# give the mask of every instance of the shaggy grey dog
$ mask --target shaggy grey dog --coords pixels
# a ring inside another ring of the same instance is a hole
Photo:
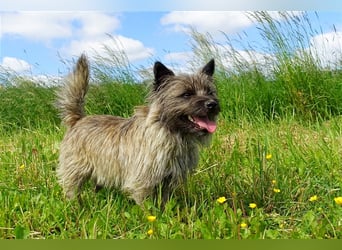
[[[161,184],[162,198],[162,204],[168,201],[171,191],[179,184],[185,181],[188,174],[197,166],[199,157],[199,147],[210,142],[211,134],[216,130],[216,122],[220,109],[215,87],[212,78],[215,66],[213,60],[207,63],[198,73],[191,75],[176,75],[161,63],[157,61],[154,66],[154,83],[148,98],[147,106],[137,107],[132,117],[126,118],[104,115],[86,116],[84,110],[85,96],[88,90],[89,68],[86,56],[82,55],[78,60],[75,69],[66,79],[65,85],[59,90],[57,104],[61,115],[62,121],[67,128],[65,136],[60,147],[59,165],[57,171],[59,182],[68,198],[79,197],[81,187],[89,179],[93,180],[97,186],[106,187],[117,187],[127,194],[139,204]]]

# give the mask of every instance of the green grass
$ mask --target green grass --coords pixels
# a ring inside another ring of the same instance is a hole
[[[342,238],[342,207],[333,200],[342,195],[342,108],[342,76],[339,70],[322,68],[312,54],[302,58],[289,54],[285,45],[277,46],[270,34],[285,36],[280,34],[287,28],[278,29],[263,12],[254,18],[263,17],[259,21],[260,31],[273,45],[278,57],[277,62],[270,60],[272,78],[262,71],[255,60],[254,65],[235,57],[235,72],[226,72],[222,65],[223,55],[216,55],[209,45],[217,46],[209,38],[194,31],[193,36],[197,50],[195,60],[200,63],[213,56],[217,58],[218,66],[216,80],[222,108],[217,131],[210,146],[202,150],[200,164],[186,185],[176,189],[164,212],[159,211],[158,206],[149,199],[140,207],[116,190],[102,190],[95,195],[94,188],[89,182],[83,193],[83,207],[75,201],[66,201],[56,180],[55,169],[57,164],[59,145],[64,133],[54,106],[54,87],[42,87],[29,82],[21,82],[14,86],[8,85],[0,88],[0,202],[0,238],[10,239],[33,238],[55,239],[78,238],[117,239],[147,238],[158,239],[265,239],[321,239]],[[130,116],[134,106],[143,104],[147,89],[145,85],[132,83],[133,76],[127,76],[127,70],[131,68],[126,65],[118,77],[112,76],[116,72],[97,64],[97,76],[104,84],[92,85],[88,95],[86,109],[89,114],[108,114]],[[156,221],[148,222],[147,215],[156,215]],[[222,205],[216,201],[220,196],[227,199]],[[298,30],[306,22],[290,26]],[[310,201],[310,196],[318,196],[317,201]],[[251,209],[249,203],[255,203],[258,207]],[[298,19],[289,18],[288,24]],[[125,84],[117,83],[121,78]],[[246,224],[246,228],[241,227],[242,222]],[[150,228],[154,233],[148,235]]]
[[[0,174],[0,202],[3,206],[0,212],[0,234],[2,238],[187,238],[341,238],[342,208],[333,202],[335,197],[341,196],[342,176],[341,164],[342,120],[339,116],[323,122],[304,122],[296,119],[284,118],[275,120],[243,118],[232,120],[226,119],[223,111],[218,130],[213,139],[212,145],[202,151],[200,164],[196,172],[190,179],[187,185],[176,190],[164,213],[161,213],[151,200],[146,201],[143,210],[119,192],[111,190],[105,190],[95,195],[90,183],[83,192],[85,203],[82,208],[77,202],[66,201],[56,181],[55,170],[57,162],[59,145],[64,131],[47,117],[41,117],[39,125],[16,128],[13,123],[13,130],[3,129],[0,136],[1,165]],[[131,88],[133,93],[140,93],[142,98],[141,86],[129,85],[124,88]],[[145,217],[151,214],[156,215],[158,220],[150,224]],[[21,114],[21,120],[32,115],[30,110]],[[223,196],[228,200],[223,204],[219,204],[216,199]],[[90,102],[87,106],[89,111],[95,109],[96,103]],[[311,203],[308,198],[317,194],[318,200]],[[249,203],[257,203],[257,209],[249,209]],[[95,99],[102,97],[102,93],[96,96],[94,91],[90,96]],[[151,237],[146,233],[151,227],[155,231]],[[247,229],[239,228],[242,222],[248,223]],[[125,111],[121,109],[121,114],[129,113],[132,105]],[[25,97],[21,96],[16,92],[17,101]],[[274,187],[280,189],[279,193],[273,192]],[[106,93],[112,93],[118,86],[113,86],[112,90]],[[271,159],[266,159],[266,154],[272,154]],[[126,98],[133,103],[137,99]],[[51,89],[40,89],[47,92]],[[36,101],[40,101],[38,94]]]

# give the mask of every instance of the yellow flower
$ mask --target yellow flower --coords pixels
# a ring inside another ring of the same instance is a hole
[[[227,199],[224,197],[219,197],[217,200],[218,203],[223,204]]]
[[[147,215],[147,220],[150,222],[154,222],[156,220],[156,216],[149,215],[148,217]]]
[[[258,206],[254,203],[250,203],[249,206],[252,210],[253,209],[257,207]]]
[[[275,188],[272,190],[276,193],[280,193],[280,189],[276,188]]]
[[[18,168],[22,170],[25,169],[25,165],[23,164]]]
[[[153,230],[151,229],[150,228],[147,232],[148,235],[152,235],[153,234]]]
[[[272,180],[272,183],[273,185],[276,184],[276,180]]]
[[[272,158],[272,154],[267,154],[266,156],[266,160],[270,160]]]
[[[311,202],[317,201],[318,197],[317,195],[313,195],[315,196],[311,196],[309,199],[310,203]]]
[[[240,225],[240,227],[244,229],[248,227],[249,226],[245,223],[243,221]]]
[[[342,205],[342,197],[338,197],[334,198],[334,201],[337,203],[335,204]]]

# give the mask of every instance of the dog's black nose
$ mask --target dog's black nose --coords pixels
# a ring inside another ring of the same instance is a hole
[[[208,109],[213,109],[219,104],[217,102],[213,100],[210,100],[205,102],[205,107]]]

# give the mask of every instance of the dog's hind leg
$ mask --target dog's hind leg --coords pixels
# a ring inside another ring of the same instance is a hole
[[[83,167],[70,165],[68,166],[64,166],[64,168],[59,168],[57,171],[59,178],[59,183],[60,183],[62,187],[66,197],[69,199],[73,199],[77,197],[80,202],[80,193],[83,186],[86,181],[90,178],[91,174],[91,168],[89,167]]]

